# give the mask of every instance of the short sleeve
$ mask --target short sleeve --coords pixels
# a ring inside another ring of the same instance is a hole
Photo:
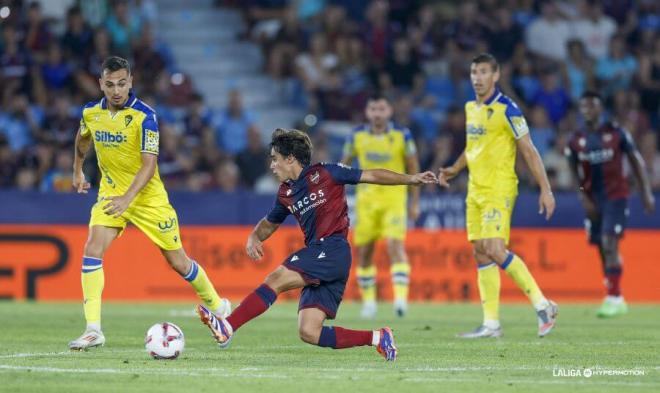
[[[417,150],[415,142],[413,137],[412,134],[409,129],[405,128],[406,129],[403,129],[404,138],[405,150],[405,156],[408,157],[417,154]]]
[[[621,142],[620,146],[623,151],[627,153],[631,153],[632,151],[636,150],[636,146],[634,141],[631,135],[628,131],[624,129],[620,129],[621,137]]]
[[[141,152],[151,153],[157,155],[159,152],[159,132],[158,125],[155,113],[149,113],[145,118],[142,123],[141,131],[142,135],[141,142]]]
[[[529,133],[529,129],[525,119],[521,111],[517,105],[513,101],[507,105],[505,113],[506,122],[515,139],[519,139],[525,135]]]
[[[362,174],[362,170],[354,168],[341,164],[323,164],[323,167],[328,171],[331,176],[337,183],[342,184],[355,184],[359,183]]]
[[[351,158],[356,156],[355,149],[355,133],[351,132],[346,138],[346,139],[343,146],[343,156],[344,158],[351,157]]]
[[[280,202],[279,197],[276,197],[275,201],[271,209],[266,218],[270,222],[276,224],[281,224],[286,218],[290,213],[286,206],[285,206]]]

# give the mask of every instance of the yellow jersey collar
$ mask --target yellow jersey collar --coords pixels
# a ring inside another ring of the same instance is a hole
[[[391,121],[389,121],[386,126],[384,134],[386,134],[390,132],[394,127],[394,123]],[[372,125],[369,123],[367,123],[367,130],[368,130],[370,134],[374,134],[372,129]]]
[[[498,88],[495,88],[495,89],[492,95],[482,103],[487,106],[498,100],[502,95],[502,94]]]
[[[124,108],[129,107],[133,107],[133,106],[137,101],[137,97],[131,92],[128,97],[123,107]],[[106,96],[101,99],[101,108],[105,110],[108,109]]]

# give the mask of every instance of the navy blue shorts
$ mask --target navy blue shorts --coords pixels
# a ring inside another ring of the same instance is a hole
[[[299,311],[308,308],[317,308],[323,311],[329,319],[334,319],[343,296],[350,271],[352,259],[350,245],[344,236],[334,235],[311,243],[306,247],[295,252],[289,256],[284,264],[285,267],[301,274],[307,285],[303,288],[299,304]]]
[[[618,199],[612,200],[601,201],[597,203],[597,217],[593,220],[585,218],[585,226],[590,244],[600,245],[603,235],[613,236],[619,238],[623,237],[628,214],[627,199]]]

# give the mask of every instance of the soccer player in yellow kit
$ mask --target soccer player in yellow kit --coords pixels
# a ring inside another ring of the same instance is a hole
[[[356,195],[356,222],[354,236],[358,257],[357,279],[363,301],[362,318],[373,318],[376,313],[376,268],[372,260],[375,243],[378,239],[386,238],[394,296],[394,307],[396,315],[403,316],[407,310],[407,305],[410,269],[404,243],[407,229],[407,186],[385,186],[370,184],[358,184]],[[392,107],[384,96],[374,95],[368,101],[365,113],[369,123],[356,128],[349,136],[344,147],[342,162],[349,166],[356,157],[361,169],[383,168],[402,173],[419,173],[419,164],[415,144],[409,129],[397,127],[390,122]],[[419,188],[413,187],[411,191],[410,216],[413,221],[419,217]]]
[[[528,128],[522,113],[515,103],[495,87],[499,77],[499,65],[491,54],[480,54],[472,60],[470,73],[476,99],[465,104],[466,120],[466,149],[452,166],[440,169],[439,185],[448,186],[447,182],[467,166],[469,173],[466,219],[468,239],[473,245],[474,253],[478,266],[478,284],[484,319],[483,324],[473,331],[458,335],[463,338],[499,337],[503,334],[499,319],[500,274],[498,266],[507,273],[527,296],[536,310],[538,321],[538,335],[542,337],[548,334],[555,325],[558,308],[554,302],[547,300],[521,258],[508,250],[511,216],[517,194],[517,177],[515,171],[516,150],[520,149],[523,157],[540,187],[539,214],[545,213],[546,220],[550,218],[555,208],[555,202],[542,161],[530,137]]]
[[[80,337],[68,343],[71,350],[85,350],[92,347],[105,345],[105,338],[101,329],[101,297],[104,284],[103,255],[114,239],[120,235],[129,221],[142,230],[159,248],[170,266],[192,285],[198,295],[208,307],[220,316],[228,314],[230,306],[227,300],[220,298],[202,267],[186,255],[181,243],[177,214],[169,202],[167,193],[158,173],[157,160],[159,149],[159,133],[155,111],[131,93],[132,79],[129,63],[124,59],[117,57],[109,57],[103,62],[100,87],[104,94],[103,99],[85,104],[75,145],[75,156],[73,172],[73,184],[79,193],[87,193],[90,185],[85,179],[82,168],[86,153],[93,142],[102,176],[97,201],[92,207],[88,237],[84,250],[81,279],[84,299],[84,312],[87,324],[85,331]]]

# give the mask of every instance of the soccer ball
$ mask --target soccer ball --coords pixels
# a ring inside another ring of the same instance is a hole
[[[169,322],[164,322],[153,325],[147,332],[145,339],[145,346],[148,353],[155,359],[176,359],[183,351],[185,344],[184,334],[180,328],[174,324]]]

